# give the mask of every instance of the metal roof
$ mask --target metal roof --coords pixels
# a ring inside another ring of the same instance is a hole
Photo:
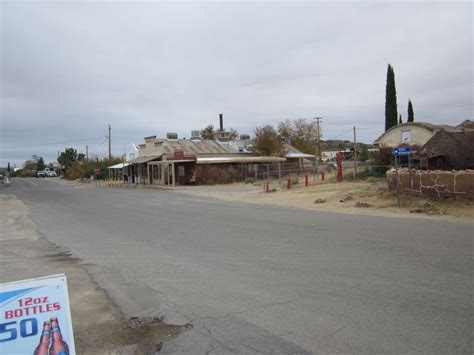
[[[149,156],[144,156],[140,157],[140,156],[137,158],[129,161],[128,163],[130,164],[134,164],[145,163],[161,157],[163,155],[153,155]]]
[[[288,152],[286,156],[288,158],[313,158],[317,157],[315,155],[299,152]]]
[[[287,160],[284,158],[272,156],[223,156],[219,157],[197,157],[197,164],[205,164],[226,163],[275,163],[284,162]]]
[[[107,169],[120,169],[129,165],[129,163],[120,163],[118,164],[117,164],[107,167]]]
[[[195,155],[210,153],[232,153],[232,151],[213,140],[204,140],[200,141],[188,140],[178,140],[176,141],[167,141],[163,142],[163,148],[164,154],[173,154],[174,151],[180,149],[184,150],[185,154],[197,154]]]

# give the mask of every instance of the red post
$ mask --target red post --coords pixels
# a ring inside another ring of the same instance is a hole
[[[287,181],[287,189],[291,189],[291,179],[290,177]]]
[[[308,184],[308,175],[305,175],[305,185],[307,188]]]
[[[339,151],[336,155],[337,169],[337,178],[338,182],[343,182],[342,164],[342,156],[340,152]]]
[[[269,181],[267,180],[265,184],[265,192],[267,192],[268,194],[269,190]]]
[[[321,175],[321,180],[324,181],[325,177],[324,172],[322,172]]]

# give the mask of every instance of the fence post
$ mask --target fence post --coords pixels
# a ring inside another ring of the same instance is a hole
[[[317,166],[316,163],[317,165],[316,160],[313,165],[314,165],[314,176],[313,181],[314,185],[316,183],[316,179],[318,174]]]
[[[271,191],[269,189],[269,182],[270,181],[266,180],[265,187],[265,192],[269,193],[267,192]]]
[[[288,178],[287,183],[287,189],[291,189],[291,178],[292,177]]]
[[[307,188],[308,184],[308,175],[305,175],[305,185]]]
[[[258,180],[258,164],[254,164],[255,176],[255,182],[259,181]]]
[[[321,174],[321,178],[323,182],[325,180],[325,176],[323,171]]]

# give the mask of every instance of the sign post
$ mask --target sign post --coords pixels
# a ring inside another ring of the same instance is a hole
[[[66,276],[62,274],[21,281],[0,284],[0,354],[58,354],[71,355],[75,354],[75,349],[69,301]]]
[[[410,190],[409,194],[410,198],[410,206],[412,206],[412,197],[413,183],[412,179],[411,162],[411,154],[409,154],[408,157],[409,176],[410,186]]]
[[[395,163],[396,169],[397,183],[396,181],[397,187],[397,199],[398,207],[400,207],[400,187],[399,174],[398,159],[398,155],[395,155]]]

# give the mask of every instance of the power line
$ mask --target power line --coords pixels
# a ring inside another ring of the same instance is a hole
[[[0,149],[4,150],[7,149],[12,149],[31,148],[35,147],[48,146],[63,145],[73,143],[88,141],[100,139],[103,139],[103,137],[95,137],[91,138],[88,138],[63,142],[49,143],[38,144],[34,145],[16,146],[4,147],[0,147]]]
[[[352,131],[354,129],[352,128],[351,128],[347,130],[342,133],[335,136],[331,138],[325,140],[332,140],[340,137]]]

